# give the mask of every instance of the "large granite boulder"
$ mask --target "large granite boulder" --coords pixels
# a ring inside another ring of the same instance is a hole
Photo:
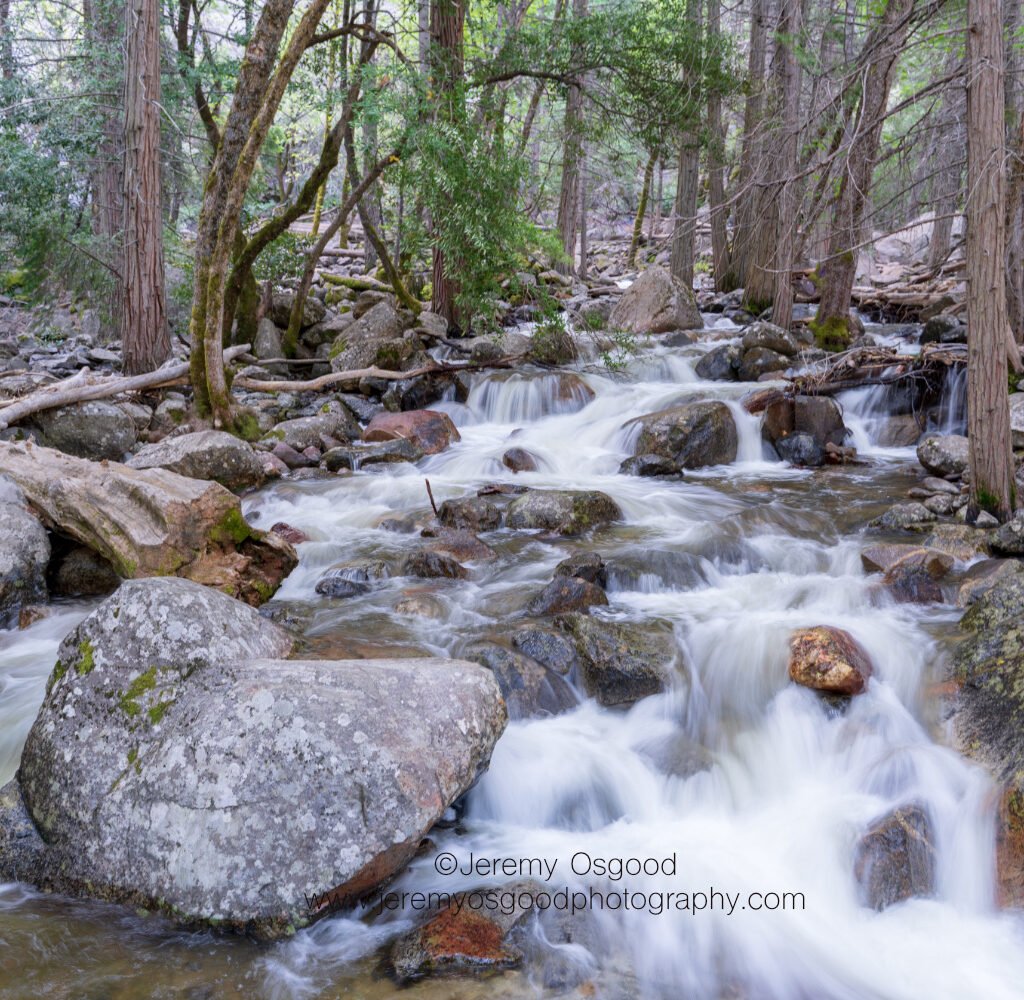
[[[0,817],[0,878],[19,878],[51,889],[158,908],[190,924],[228,927],[270,937],[285,934],[336,907],[353,903],[401,870],[440,815],[476,780],[505,724],[505,707],[491,673],[474,664],[447,660],[287,661],[291,637],[250,609],[216,592],[178,579],[129,582],[84,620],[63,642],[44,703],[28,737],[19,774],[23,803],[8,790]],[[36,829],[25,830],[24,811]]]
[[[70,455],[95,461],[106,460],[121,461],[137,442],[138,432],[134,419],[124,409],[105,401],[97,400],[80,403],[38,413],[33,419],[33,424],[41,431],[42,443]]]
[[[824,458],[824,449],[829,443],[841,447],[848,434],[839,405],[832,398],[823,396],[798,396],[773,399],[765,408],[762,426],[762,439],[773,448],[783,459],[792,461],[795,456],[790,441],[799,435],[806,435],[813,444],[812,452],[817,457],[816,461],[796,462],[792,464],[822,465]]]
[[[641,430],[634,448],[634,456],[658,456],[667,460],[675,471],[729,463],[735,460],[738,448],[738,436],[735,422],[728,405],[717,401],[704,401],[684,404],[638,418]]]
[[[46,599],[46,571],[51,552],[47,533],[37,518],[29,512],[24,494],[12,480],[0,475],[0,584],[0,628],[7,628],[15,621],[22,606]]]
[[[505,526],[514,530],[541,529],[561,535],[574,536],[592,528],[603,526],[622,519],[622,511],[612,498],[599,491],[575,491],[531,490],[511,502],[506,509]]]
[[[917,447],[917,457],[922,466],[931,474],[943,477],[958,477],[963,475],[969,467],[969,450],[968,439],[964,436],[930,434],[921,440]]]
[[[611,312],[608,323],[610,328],[637,334],[654,334],[677,330],[700,329],[704,325],[693,293],[661,266],[651,266],[646,269],[626,291]]]
[[[206,430],[170,438],[141,448],[126,464],[135,469],[163,468],[190,478],[214,481],[230,489],[241,489],[259,485],[265,478],[263,464],[250,444],[224,431]]]

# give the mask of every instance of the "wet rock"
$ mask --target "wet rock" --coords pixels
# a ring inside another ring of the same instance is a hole
[[[923,543],[925,547],[947,553],[960,561],[970,561],[978,555],[986,555],[990,553],[988,542],[989,534],[972,526],[956,524],[935,524],[930,526],[930,531]]]
[[[133,418],[119,407],[107,402],[97,400],[72,405],[36,414],[32,421],[40,432],[45,445],[76,457],[97,461],[103,460],[120,461],[136,445],[138,433]]]
[[[539,891],[540,887],[528,882],[499,888],[502,895],[508,893],[513,905],[492,910],[475,909],[469,906],[443,908],[425,924],[398,939],[392,947],[390,962],[400,983],[430,974],[504,969],[516,967],[523,961],[523,952],[509,937],[533,909],[532,897],[518,890],[525,888]],[[527,906],[518,905],[520,899],[531,899]]]
[[[481,497],[467,497],[444,501],[438,511],[438,519],[442,525],[455,529],[464,529],[474,532],[495,530],[501,526],[501,512],[494,504]]]
[[[419,410],[399,413],[381,413],[375,416],[363,433],[363,441],[372,442],[408,439],[428,455],[443,451],[453,443],[460,440],[460,435],[447,414],[429,410]]]
[[[679,476],[678,468],[672,459],[654,454],[644,454],[629,458],[623,461],[618,470],[620,474],[641,477]]]
[[[920,341],[922,345],[930,343],[966,343],[966,329],[957,318],[949,315],[939,315],[929,319],[924,325],[921,334]],[[960,333],[962,327],[964,333]]]
[[[780,327],[769,322],[763,321],[758,321],[747,327],[742,338],[742,348],[744,352],[759,348],[763,348],[792,359],[801,350],[801,346],[793,335]]]
[[[991,549],[994,554],[1009,556],[1019,556],[1024,555],[1024,512],[1018,512],[1008,521],[992,532],[989,543]]]
[[[400,575],[430,578],[467,579],[469,575],[469,571],[448,554],[434,550],[422,549],[404,558],[400,567]]]
[[[585,691],[603,705],[611,707],[628,705],[666,689],[679,656],[672,632],[651,624],[639,625],[600,621],[588,615],[574,612],[556,619],[556,625],[573,640],[578,658],[579,680]]]
[[[286,655],[292,641],[282,630],[218,592],[177,580],[128,582],[80,625],[62,645],[49,692],[28,738],[19,776],[25,804],[38,832],[32,882],[45,888],[161,909],[190,924],[211,924],[271,938],[289,933],[335,906],[348,906],[403,869],[434,822],[476,780],[505,724],[505,708],[493,677],[477,665],[453,660],[293,661],[266,658]],[[18,854],[0,821],[0,877],[7,879]]]
[[[685,404],[641,417],[641,431],[634,448],[634,456],[656,455],[671,461],[676,471],[730,463],[737,457],[738,437],[735,422],[727,405],[716,401],[706,401]]]
[[[1018,576],[1024,573],[1024,563],[1016,559],[984,559],[968,568],[961,579],[957,599],[958,606],[966,608],[973,604],[1006,578]]]
[[[579,656],[572,638],[562,633],[543,628],[530,626],[518,629],[511,634],[511,641],[514,648],[556,673],[562,675],[569,675],[579,665]]]
[[[554,575],[559,576],[576,577],[595,584],[604,589],[607,585],[607,568],[601,556],[594,552],[578,552],[560,562],[555,568]]]
[[[930,511],[938,516],[947,516],[953,513],[958,507],[963,505],[953,498],[944,494],[934,494],[923,500],[923,505]]]
[[[731,344],[715,348],[704,355],[695,366],[695,372],[699,378],[707,380],[726,381],[736,381],[738,377],[738,371],[742,351],[737,345]]]
[[[760,380],[762,376],[784,371],[789,368],[792,363],[787,356],[763,347],[757,347],[744,351],[737,370],[738,380],[745,382],[752,382]]]
[[[433,403],[446,399],[452,399],[464,403],[468,397],[466,386],[457,374],[441,372],[421,375],[415,378],[396,381],[392,382],[381,398],[385,408],[392,412],[419,410],[429,407]]]
[[[411,594],[400,599],[394,606],[394,613],[432,619],[441,619],[446,617],[446,610],[442,602],[428,594]]]
[[[50,543],[46,532],[37,518],[30,513],[24,492],[9,479],[0,474],[0,583],[0,628],[8,628],[17,620],[19,611],[23,606],[46,599],[46,570],[51,554]]]
[[[285,290],[274,294],[271,301],[270,318],[274,324],[282,329],[288,329],[291,314],[295,301],[295,291]],[[324,320],[326,313],[326,307],[321,301],[312,295],[307,295],[303,304],[303,309],[300,324],[303,328],[312,326]]]
[[[609,322],[610,328],[638,334],[654,334],[678,330],[701,329],[703,324],[693,293],[662,267],[652,266],[646,269],[626,291],[610,313]]]
[[[459,561],[487,561],[497,557],[495,550],[482,541],[470,531],[463,529],[439,528],[428,526],[422,530],[422,537],[435,539],[428,547],[432,551],[446,554]]]
[[[271,454],[290,470],[313,467],[319,462],[283,442],[277,442],[273,447]]]
[[[609,602],[603,589],[594,583],[572,576],[557,576],[527,605],[526,614],[538,617],[555,615],[573,611],[584,611],[593,606],[607,606]]]
[[[869,523],[870,527],[888,530],[914,530],[936,519],[936,515],[921,504],[916,502],[897,504]]]
[[[916,417],[911,414],[889,416],[877,433],[877,444],[882,447],[911,447],[916,445],[921,435],[921,428]]]
[[[592,528],[600,527],[622,518],[622,512],[616,503],[606,494],[596,491],[563,491],[531,490],[512,501],[506,509],[506,527],[515,530],[541,529],[567,536],[579,535]]]
[[[775,447],[781,459],[795,466],[802,467],[819,467],[825,463],[825,453],[821,445],[811,434],[804,432],[796,432],[779,440]]]
[[[944,599],[939,581],[948,575],[954,561],[950,555],[923,549],[904,555],[886,570],[883,581],[892,596],[900,603],[940,603]]]
[[[536,471],[538,467],[536,458],[524,449],[516,447],[507,450],[502,456],[502,464],[514,473]]]
[[[424,451],[412,441],[405,439],[397,439],[373,444],[356,444],[330,449],[321,456],[322,466],[333,473],[342,470],[356,470],[366,466],[404,462],[415,463],[424,457]]]
[[[854,866],[854,873],[866,905],[880,911],[889,906],[913,897],[928,897],[934,895],[936,888],[936,857],[933,828],[927,814],[920,806],[910,805],[896,810],[874,823],[858,842]]]
[[[896,543],[882,543],[869,546],[862,551],[861,556],[862,564],[867,572],[880,572],[884,573],[901,560],[912,555],[923,555],[930,562],[933,569],[938,570],[944,566],[936,576],[942,576],[952,565],[953,559],[940,550],[930,549],[926,546]]]
[[[51,564],[49,575],[50,587],[53,594],[66,597],[107,596],[119,587],[122,581],[109,562],[85,546],[75,546],[61,556],[56,566]]]
[[[510,719],[518,719],[560,714],[575,707],[578,701],[576,694],[564,678],[520,652],[512,651],[497,643],[486,641],[469,644],[464,653],[464,658],[485,666],[494,674],[506,703]]]
[[[969,464],[968,439],[964,436],[928,434],[917,446],[917,457],[922,466],[929,472],[937,476],[948,477],[960,477],[968,470]]]
[[[301,452],[310,447],[320,447],[324,437],[343,443],[359,440],[361,429],[349,410],[337,401],[325,404],[326,411],[313,416],[295,418],[278,423],[265,436],[264,440],[281,442],[297,452]]]
[[[207,430],[168,438],[158,443],[145,446],[128,461],[129,466],[137,469],[164,468],[190,478],[219,482],[230,489],[242,489],[258,485],[264,481],[264,466],[250,444],[222,431]]]
[[[377,560],[342,564],[328,569],[322,576],[315,586],[316,593],[333,598],[346,598],[360,595],[369,592],[377,584],[390,576],[390,570],[385,562]]]
[[[790,641],[789,676],[794,682],[821,692],[842,695],[856,695],[863,691],[873,671],[872,663],[866,651],[848,632],[831,626],[818,626],[793,632]]]

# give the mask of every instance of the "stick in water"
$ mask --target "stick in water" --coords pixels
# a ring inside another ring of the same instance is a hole
[[[425,479],[425,483],[428,496],[435,517],[438,517],[438,509],[434,499],[431,487],[429,480]]]

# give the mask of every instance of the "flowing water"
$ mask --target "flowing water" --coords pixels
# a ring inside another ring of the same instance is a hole
[[[435,873],[436,856],[538,858],[557,864],[550,888],[573,892],[728,893],[739,900],[734,910],[592,909],[572,921],[551,910],[528,927],[524,968],[484,979],[427,979],[401,991],[414,998],[626,997],[776,1000],[1024,998],[1024,921],[993,903],[993,789],[985,774],[948,749],[935,695],[957,619],[955,608],[894,604],[860,566],[863,524],[905,493],[920,475],[912,450],[875,446],[882,396],[865,390],[842,399],[864,465],[804,472],[763,457],[758,422],[737,404],[749,386],[699,382],[692,366],[706,346],[647,350],[622,373],[582,371],[594,399],[562,398],[556,375],[539,372],[481,376],[465,404],[443,403],[463,435],[460,444],[419,464],[278,483],[247,498],[246,513],[260,526],[284,520],[311,536],[273,606],[303,629],[311,653],[324,656],[457,655],[468,642],[505,633],[564,556],[584,548],[600,552],[610,567],[608,619],[669,623],[679,644],[678,682],[626,711],[607,710],[588,700],[561,716],[510,722],[458,824],[450,824],[393,888],[397,891],[474,889],[489,879]],[[338,914],[271,948],[238,939],[180,933],[161,919],[114,907],[41,896],[22,886],[0,886],[0,997],[140,997],[383,998],[398,993],[381,960],[383,946],[411,924],[403,912]],[[556,540],[502,530],[485,536],[499,555],[463,581],[386,580],[370,593],[340,602],[318,597],[313,587],[326,568],[339,562],[398,559],[416,538],[377,527],[386,516],[429,517],[426,477],[438,503],[498,480],[536,487],[603,490],[620,503],[625,521],[588,539]],[[730,402],[740,431],[739,461],[673,482],[617,475],[637,431],[630,419],[677,402],[712,397]],[[937,894],[876,912],[862,905],[852,871],[856,838],[873,819],[910,802],[925,806],[933,822],[938,858]],[[87,608],[69,605],[23,632],[0,633],[0,782],[9,778],[61,637]],[[822,624],[848,629],[877,664],[868,690],[840,712],[787,680],[788,636],[792,629]],[[582,857],[675,859],[675,877],[641,873],[615,880],[584,871]],[[499,459],[512,444],[537,455],[539,471],[512,476]],[[436,617],[395,613],[396,602],[421,595]],[[751,893],[793,895],[786,908],[754,909]],[[963,419],[949,404],[943,422]]]

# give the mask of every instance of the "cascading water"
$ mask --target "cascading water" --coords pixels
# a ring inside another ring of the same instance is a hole
[[[416,651],[457,655],[468,641],[501,633],[571,551],[597,550],[609,565],[608,605],[592,614],[617,621],[659,621],[675,635],[679,658],[674,684],[623,712],[588,701],[563,715],[510,722],[457,827],[434,831],[433,844],[390,889],[457,891],[508,880],[437,874],[436,857],[544,859],[556,867],[549,888],[585,893],[727,892],[735,909],[590,909],[573,919],[550,910],[531,923],[524,970],[485,980],[427,979],[403,991],[412,998],[573,996],[777,1000],[1018,998],[1024,996],[1024,929],[1019,915],[994,905],[992,787],[984,773],[945,747],[928,687],[941,679],[954,609],[894,603],[860,567],[861,526],[917,478],[906,450],[873,447],[864,407],[846,400],[846,415],[872,464],[812,473],[764,458],[758,424],[737,403],[750,386],[700,382],[692,368],[703,346],[644,354],[624,373],[582,372],[591,394],[547,374],[480,377],[465,403],[440,403],[459,425],[462,442],[422,463],[271,486],[247,500],[247,514],[261,526],[284,520],[309,534],[299,566],[276,597],[325,655]],[[375,953],[410,924],[410,914],[361,912],[329,918],[268,950],[237,940],[183,934],[159,920],[93,904],[49,900],[18,886],[0,889],[0,939],[19,953],[22,981],[50,995],[83,996],[116,982],[146,982],[147,996],[306,998],[394,996],[395,986],[377,971]],[[498,557],[461,581],[430,581],[438,618],[395,613],[394,604],[425,582],[383,578],[370,592],[342,602],[319,598],[313,587],[326,568],[340,561],[398,559],[411,539],[377,527],[387,515],[429,515],[425,476],[439,503],[497,479],[533,487],[603,490],[620,503],[625,521],[587,539],[557,540],[503,530],[486,536]],[[671,481],[628,477],[616,472],[637,433],[633,418],[680,402],[710,397],[726,400],[738,419],[738,462]],[[876,912],[862,904],[852,869],[856,839],[872,820],[909,803],[923,807],[931,818],[938,861],[936,894]],[[869,651],[877,670],[865,693],[839,712],[787,679],[790,630],[815,624],[844,627]],[[7,770],[38,702],[57,642],[82,609],[67,609],[22,633],[3,633],[0,706]],[[579,857],[675,859],[675,875],[637,873],[618,880],[586,871]],[[536,455],[539,471],[511,475],[499,459],[513,445]],[[803,907],[756,911],[751,893],[802,894]],[[24,995],[0,986],[0,998]]]

